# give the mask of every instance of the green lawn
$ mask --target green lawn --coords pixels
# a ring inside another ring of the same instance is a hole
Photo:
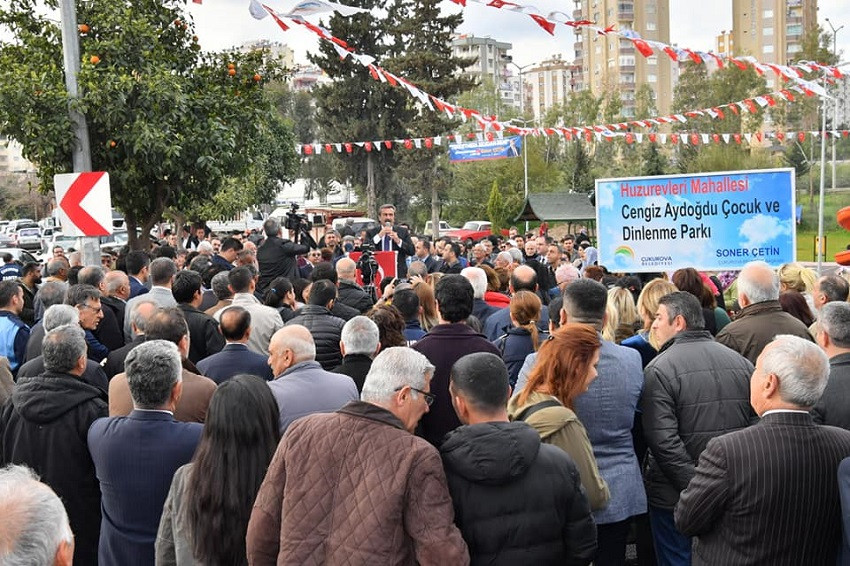
[[[844,250],[850,242],[850,231],[845,230],[838,225],[836,219],[836,212],[841,208],[850,205],[850,192],[825,194],[824,202],[824,234],[826,241],[826,248],[825,261],[834,261],[834,256],[836,252]],[[813,203],[809,202],[808,193],[797,192],[797,204],[803,206],[802,222],[797,228],[797,261],[816,261],[814,242],[817,232],[818,195],[816,195]]]

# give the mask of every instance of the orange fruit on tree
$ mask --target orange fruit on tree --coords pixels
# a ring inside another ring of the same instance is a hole
[[[174,21],[174,25],[178,27],[180,27],[182,23],[180,19],[175,19]]]
[[[114,140],[110,140],[109,143],[110,148],[115,148],[117,144]]]
[[[234,69],[230,69],[229,68],[228,73],[230,76],[234,76],[236,74],[236,70]]]
[[[89,33],[90,29],[90,27],[86,24],[81,24],[77,26],[80,33],[85,34]]]
[[[260,74],[256,73],[258,74],[254,74],[253,79],[255,82],[259,82],[262,78]]]
[[[235,65],[232,63],[228,63],[227,68],[230,70],[235,69]]]
[[[90,58],[90,63],[93,65],[97,65],[100,61],[100,60],[99,56],[96,55],[92,55]]]

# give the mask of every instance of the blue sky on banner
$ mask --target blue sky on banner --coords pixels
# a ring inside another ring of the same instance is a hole
[[[296,62],[306,62],[306,52],[315,51],[318,39],[313,34],[296,26],[283,33],[269,17],[262,21],[253,20],[248,11],[249,0],[204,0],[202,5],[188,3],[189,9],[196,23],[200,43],[205,50],[222,50],[247,41],[267,39],[286,43],[296,51]],[[528,16],[496,9],[470,2],[464,10],[465,20],[459,31],[513,43],[514,61],[521,65],[535,63],[559,53],[567,60],[572,60],[574,34],[568,26],[558,25],[554,37],[549,35]],[[693,0],[670,0],[671,16],[671,42],[683,47],[706,51],[715,49],[715,36],[722,30],[730,30],[732,23],[732,0],[715,0],[711,9],[695,10]],[[819,23],[828,29],[824,19],[828,17],[836,27],[847,24],[838,34],[838,49],[844,51],[844,61],[850,60],[850,3],[846,0],[819,0]],[[535,5],[543,14],[567,8],[570,12],[574,4],[566,0],[523,0],[523,4]],[[279,12],[286,12],[297,0],[264,0],[268,5]],[[445,0],[441,5],[444,12],[455,13],[463,8]]]

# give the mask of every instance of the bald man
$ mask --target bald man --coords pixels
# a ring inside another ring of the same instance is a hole
[[[764,347],[780,334],[787,334],[813,341],[807,327],[798,319],[783,311],[779,301],[780,288],[778,274],[764,261],[753,261],[745,265],[737,280],[738,301],[742,309],[738,317],[719,332],[716,337],[716,341],[736,351],[755,364]]]
[[[122,271],[118,270],[113,270],[106,273],[103,282],[103,295],[101,299],[102,306],[111,310],[115,316],[119,326],[123,330],[126,307],[126,302],[130,297],[130,281],[128,275]]]
[[[275,377],[269,386],[278,404],[280,415],[280,431],[282,435],[293,421],[301,417],[315,413],[336,411],[348,402],[359,400],[359,395],[353,380],[348,376],[327,371],[315,360],[316,350],[312,335],[306,327],[295,324],[280,329],[273,335],[270,343],[268,363]]]
[[[336,269],[338,277],[338,296],[337,301],[356,309],[361,313],[367,312],[374,304],[372,297],[356,283],[356,265],[354,261],[349,258],[340,258],[336,264]]]

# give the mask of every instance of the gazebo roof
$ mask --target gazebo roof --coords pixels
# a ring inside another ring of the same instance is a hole
[[[551,193],[532,193],[528,195],[521,213],[513,221],[527,220],[532,221],[559,221],[596,220],[596,208],[591,204],[587,194],[566,192],[553,192]]]

